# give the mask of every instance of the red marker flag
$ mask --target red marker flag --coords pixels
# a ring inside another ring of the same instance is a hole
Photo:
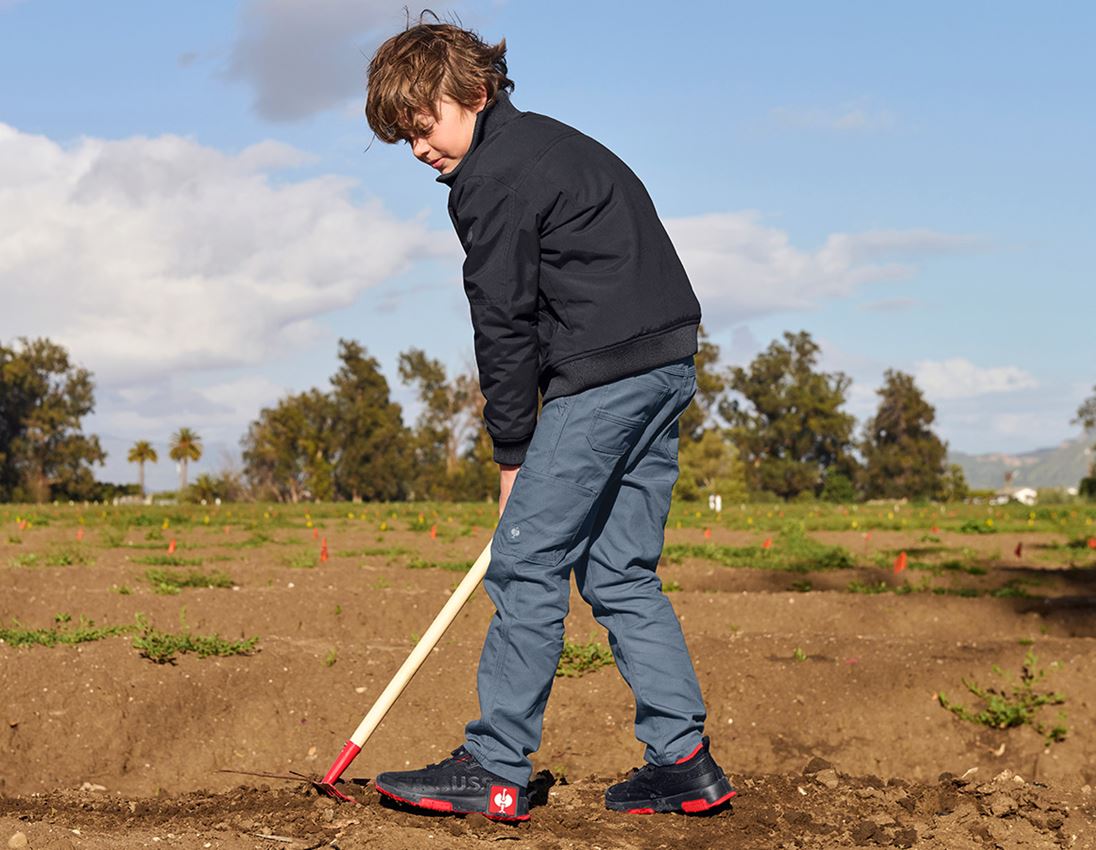
[[[939,534],[940,530],[938,526],[937,525],[933,525],[931,529],[932,534],[936,535]]]
[[[762,544],[762,549],[766,551],[771,550],[773,543],[771,537],[767,537]]]
[[[18,526],[20,531],[24,531],[26,529],[27,525],[27,520],[24,519],[19,521]]]
[[[703,533],[706,540],[710,540],[711,538],[711,529],[709,528],[705,528]]]
[[[1087,542],[1088,548],[1096,550],[1096,537],[1090,537]]]
[[[313,530],[313,538],[315,539],[319,539],[319,531],[318,527],[314,527]]]
[[[84,527],[79,527],[76,533],[76,537],[77,541],[82,541],[84,534]]]
[[[437,526],[435,523],[431,528],[429,534],[431,539],[436,541],[437,535]]]
[[[320,555],[320,559],[321,563],[327,562],[329,557],[327,541],[325,536],[322,541]]]
[[[1016,558],[1021,558],[1022,556],[1023,545],[1022,541],[1017,543],[1014,551]]]
[[[173,537],[168,544],[167,551],[168,554],[173,554],[176,549],[176,541]]]
[[[897,557],[894,564],[894,573],[896,574],[906,569],[908,565],[908,557],[906,551],[901,551]]]

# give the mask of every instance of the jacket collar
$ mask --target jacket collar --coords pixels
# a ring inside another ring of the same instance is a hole
[[[488,138],[510,121],[523,113],[513,106],[506,91],[501,89],[496,94],[494,103],[477,113],[471,142],[468,150],[456,167],[451,172],[442,174],[436,178],[436,182],[446,184],[451,188],[458,175],[476,148],[484,139]]]

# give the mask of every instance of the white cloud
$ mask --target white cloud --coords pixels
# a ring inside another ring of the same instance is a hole
[[[833,107],[776,107],[770,110],[770,117],[779,124],[788,128],[848,132],[861,132],[891,129],[896,123],[896,116],[888,110],[873,107],[865,100],[855,100]]]
[[[921,229],[897,231],[868,231],[857,234],[831,234],[820,249],[812,252],[796,248],[785,231],[762,224],[756,210],[666,220],[666,225],[701,302],[707,326],[714,328],[781,311],[810,309],[827,299],[847,297],[863,285],[875,282],[910,278],[917,272],[917,259],[974,249],[980,244],[977,239]]]
[[[254,108],[259,115],[273,121],[296,121],[337,106],[356,93],[365,94],[365,71],[370,53],[361,46],[366,34],[382,26],[395,32],[402,28],[403,19],[398,6],[378,0],[326,0],[321,3],[303,3],[298,0],[248,0],[241,9],[239,34],[231,52],[226,78],[245,82],[254,89]]]
[[[316,3],[299,0],[248,0],[242,6],[236,40],[232,46],[224,78],[249,85],[254,93],[254,110],[265,119],[280,122],[301,121],[326,110],[342,108],[351,97],[358,102],[352,109],[354,117],[359,118],[366,91],[366,70],[373,53],[382,42],[419,21],[413,11],[410,19],[405,6],[385,0],[325,0]],[[463,4],[460,16],[440,12],[440,20],[476,30],[503,3],[482,1]],[[427,13],[422,19],[425,24],[437,22]]]
[[[890,313],[905,312],[917,306],[919,302],[911,298],[898,297],[900,298],[885,299],[868,303],[861,305],[862,310],[870,312],[879,312]]]
[[[63,344],[104,383],[134,382],[180,371],[251,365],[306,345],[319,334],[317,318],[352,304],[364,291],[408,269],[417,259],[440,258],[457,266],[463,255],[452,231],[429,231],[424,213],[409,221],[397,219],[376,199],[357,204],[351,197],[355,181],[335,176],[272,181],[271,172],[309,162],[308,154],[277,142],[263,142],[229,155],[179,136],[136,137],[118,141],[85,138],[69,148],[0,124],[0,304],[0,338],[43,335]]]
[[[949,400],[989,394],[1006,393],[1036,388],[1040,385],[1034,376],[1019,367],[1009,366],[982,368],[963,358],[958,357],[940,361],[925,360],[916,362],[914,374],[916,381],[930,400]]]

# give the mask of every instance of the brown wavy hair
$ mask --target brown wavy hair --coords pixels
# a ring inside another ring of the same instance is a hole
[[[515,84],[507,75],[505,38],[492,46],[474,32],[450,23],[442,23],[432,11],[424,10],[419,17],[419,22],[385,41],[375,52],[368,67],[365,115],[369,125],[378,138],[387,143],[410,139],[419,112],[426,111],[438,119],[437,103],[444,94],[467,109],[473,109],[478,103],[481,85],[487,94],[485,107],[493,104],[499,90],[513,91]],[[425,14],[431,14],[439,23],[429,24],[421,22]]]

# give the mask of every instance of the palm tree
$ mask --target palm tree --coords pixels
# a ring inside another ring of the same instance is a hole
[[[139,477],[140,493],[142,497],[145,495],[145,489],[144,466],[145,462],[149,462],[156,463],[159,459],[156,451],[148,441],[142,440],[136,442],[131,448],[128,455],[128,461],[139,464]]]
[[[170,458],[180,463],[180,482],[179,495],[181,496],[187,485],[187,467],[189,460],[198,461],[202,455],[202,447],[199,435],[190,429],[183,426],[172,437],[169,454]]]

